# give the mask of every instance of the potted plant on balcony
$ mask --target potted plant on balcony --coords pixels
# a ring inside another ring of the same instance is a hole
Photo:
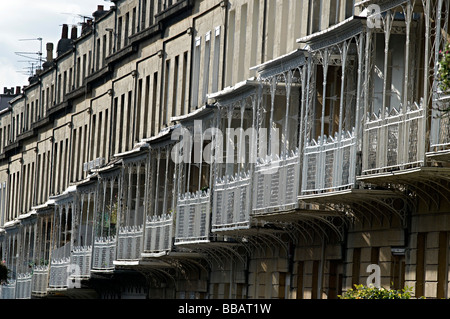
[[[439,88],[442,92],[449,93],[450,95],[450,43],[447,43],[447,44],[444,49],[440,51],[440,58],[438,62],[438,72]]]
[[[439,101],[437,109],[440,113],[437,117],[447,117],[450,113],[450,103],[447,102],[450,100],[450,43],[447,43],[444,49],[440,51],[440,57],[438,63],[438,83],[437,92],[439,96]]]
[[[109,229],[110,233],[115,233],[116,229],[117,218],[118,208],[118,203],[117,196],[116,194],[113,203],[109,205],[107,205],[106,210],[103,214],[103,219],[104,223],[103,227],[106,229],[110,228]]]

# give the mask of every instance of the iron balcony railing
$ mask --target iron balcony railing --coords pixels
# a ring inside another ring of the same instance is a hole
[[[119,228],[118,238],[117,245],[117,253],[116,260],[136,260],[140,259],[141,250],[141,244],[143,236],[143,225],[138,225],[136,226],[124,226]]]
[[[0,295],[1,299],[15,299],[16,285],[16,280],[8,280],[8,282],[0,286]]]
[[[217,179],[214,188],[212,216],[212,231],[218,231],[240,229],[248,229],[250,225],[251,197],[251,191],[250,187],[251,177],[249,173],[243,173],[230,176],[226,176],[220,179]]]
[[[424,128],[425,114],[422,103],[419,105],[415,103],[407,106],[406,111],[393,109],[390,113],[386,112],[384,117],[373,114],[368,118],[364,126],[363,155],[362,174],[371,174],[419,166],[423,165],[425,148],[424,141]]]
[[[302,196],[335,191],[351,188],[355,184],[356,154],[356,138],[354,132],[343,132],[340,138],[336,133],[335,137],[322,136],[317,141],[313,139],[305,146],[304,153],[302,182],[302,188],[301,192]]]
[[[210,202],[211,196],[209,189],[205,191],[199,191],[196,193],[187,193],[178,197],[177,206],[176,231],[175,244],[185,244],[203,242],[209,241],[210,212],[211,212]]]
[[[32,274],[30,273],[21,273],[17,275],[16,286],[15,299],[31,299],[32,285]]]
[[[49,288],[54,289],[67,289],[68,285],[71,261],[70,254],[70,242],[63,246],[54,250],[52,253],[52,256],[50,264],[49,283]]]
[[[96,237],[94,241],[92,267],[92,271],[110,271],[114,270],[114,266],[113,261],[115,260],[116,252],[116,236],[109,236],[107,237]]]
[[[450,148],[450,114],[449,110],[450,106],[450,92],[438,92],[435,102],[436,106],[432,111],[431,122],[430,150],[430,152],[437,154],[444,152],[444,153],[448,153]]]
[[[33,270],[32,281],[32,286],[31,291],[32,295],[37,297],[46,295],[47,294],[47,290],[49,277],[49,268],[46,264],[45,266],[34,266]]]
[[[71,255],[72,263],[72,267],[76,267],[71,275],[71,278],[76,279],[86,279],[90,278],[91,259],[92,253],[92,246],[78,246],[74,247]]]
[[[296,208],[298,205],[298,196],[300,176],[300,161],[298,148],[288,154],[278,157],[278,155],[273,156],[273,158],[269,156],[264,159],[259,159],[255,166],[253,181],[253,207],[252,214],[256,215],[278,211],[283,211]]]
[[[69,257],[58,259],[53,259],[51,262],[50,267],[49,284],[49,288],[54,289],[64,289],[68,288],[69,274],[70,270],[69,268],[71,263]]]
[[[151,254],[148,256],[156,256],[162,253],[170,251],[172,247],[173,227],[174,220],[173,212],[168,214],[158,215],[147,217],[146,225],[145,240],[145,247],[144,252],[146,255]]]

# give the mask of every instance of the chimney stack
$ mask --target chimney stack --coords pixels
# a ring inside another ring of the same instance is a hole
[[[86,22],[85,21],[82,25],[82,28],[81,35],[83,35],[89,31],[90,29],[91,31],[92,25],[92,21],[93,23],[92,19],[87,19]]]
[[[56,51],[58,57],[62,54],[66,52],[71,49],[72,49],[72,44],[73,40],[68,38],[68,33],[69,31],[68,26],[67,24],[63,24],[62,32],[62,36],[60,40],[59,40],[57,44]],[[72,29],[72,33],[73,35],[73,31]]]
[[[76,40],[78,36],[77,33],[78,31],[77,26],[73,25],[75,26],[72,26],[71,33],[71,38],[72,40]]]
[[[16,86],[16,88],[12,87],[11,88],[5,87],[4,88],[4,93],[2,94],[10,96],[19,95],[21,90],[21,88],[20,86]]]
[[[47,62],[51,62],[53,59],[53,47],[54,49],[53,43],[48,43],[46,44],[47,56]]]
[[[97,8],[97,12],[96,10],[93,14],[94,20],[97,20],[98,19],[105,14],[104,7],[103,5],[98,5]]]
[[[62,34],[61,38],[63,39],[67,39],[68,37],[68,26],[67,24],[63,24],[62,29]]]

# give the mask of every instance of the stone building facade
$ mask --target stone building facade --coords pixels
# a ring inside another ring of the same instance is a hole
[[[374,264],[379,271],[381,285],[388,288],[412,287],[415,297],[444,298],[449,297],[449,145],[448,118],[443,111],[450,99],[439,87],[438,59],[449,38],[449,4],[442,0],[382,0],[378,1],[328,0],[115,0],[109,9],[99,6],[82,28],[63,26],[60,42],[47,45],[47,61],[0,113],[0,256],[10,270],[10,280],[0,288],[0,298],[29,298],[83,294],[104,298],[271,298],[310,299],[335,298],[356,284],[366,284]]]

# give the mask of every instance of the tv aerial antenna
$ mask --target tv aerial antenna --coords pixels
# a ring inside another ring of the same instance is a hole
[[[32,76],[35,72],[36,69],[38,69],[37,64],[38,66],[38,62],[31,61],[25,60],[23,61],[17,61],[20,62],[27,63],[30,65],[26,67],[25,67],[20,70],[17,70],[17,72],[22,74],[25,75]]]
[[[75,13],[62,13],[60,14],[70,15],[74,17],[77,17],[83,19],[83,22],[78,22],[77,24],[81,25],[82,23],[86,23],[87,20],[93,19],[93,17]]]
[[[19,39],[19,41],[39,41],[40,45],[40,48],[38,52],[15,52],[15,54],[27,60],[21,61],[18,62],[26,62],[30,64],[29,70],[28,74],[33,75],[34,71],[42,66],[43,61],[42,54],[42,43],[43,39],[40,37],[36,38],[26,39]],[[21,72],[23,71],[18,71]]]

